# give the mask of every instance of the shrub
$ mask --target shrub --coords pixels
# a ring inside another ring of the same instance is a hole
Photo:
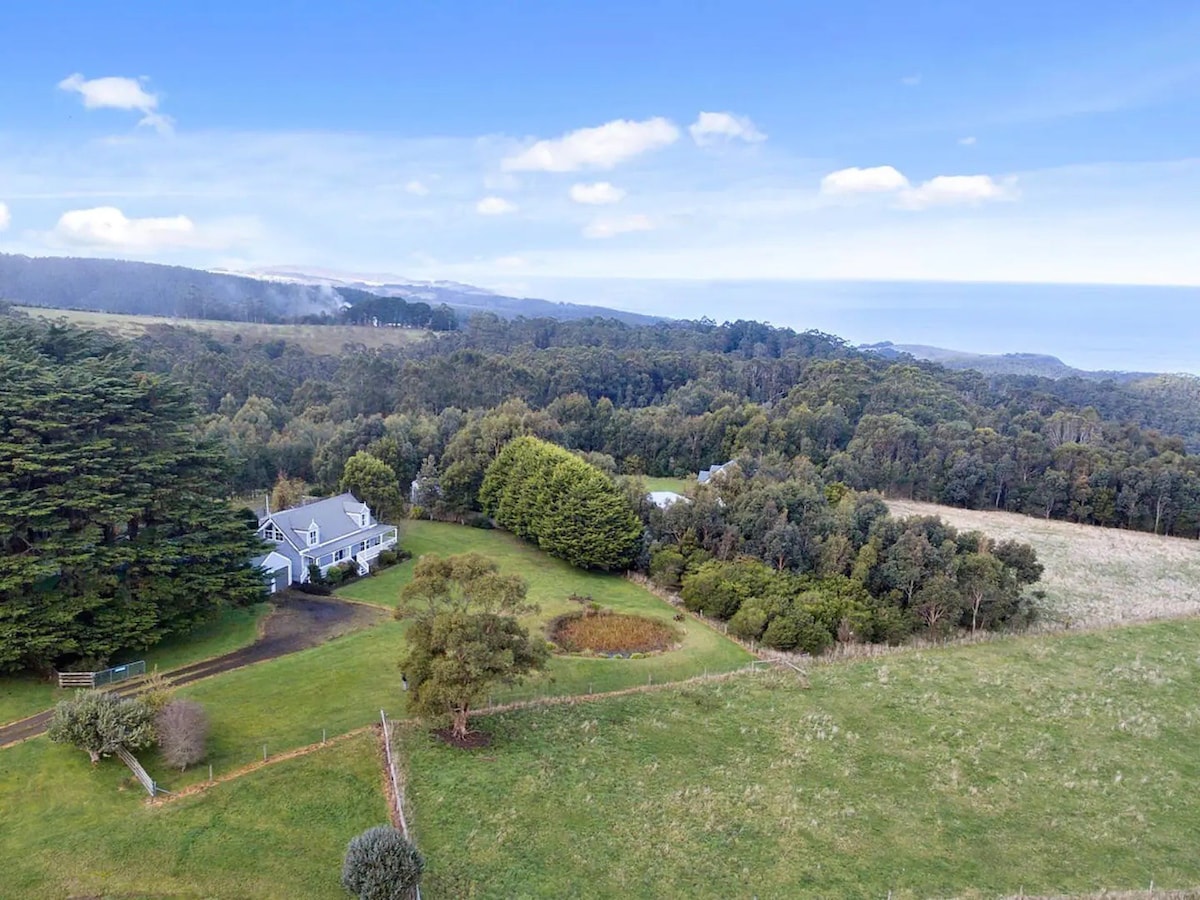
[[[324,585],[326,582],[326,578],[320,567],[315,563],[310,563],[308,567],[308,583],[315,585]]]
[[[162,711],[172,700],[174,691],[174,685],[170,678],[160,673],[157,668],[144,680],[138,699],[156,715]]]
[[[761,604],[745,603],[729,621],[728,629],[730,634],[743,640],[756,641],[762,638],[768,622],[768,612]]]
[[[494,523],[490,517],[481,513],[471,513],[465,517],[464,524],[472,527],[486,530],[494,528]]]
[[[408,509],[408,518],[412,520],[421,520],[429,518],[429,514],[425,507],[415,504]]]
[[[350,840],[343,864],[342,885],[361,900],[405,900],[413,895],[424,869],[424,859],[418,850],[396,829],[390,826],[376,826]]]
[[[197,702],[186,699],[171,700],[157,715],[156,726],[161,754],[168,765],[182,770],[204,758],[209,727],[207,716],[203,707]]]
[[[772,618],[761,638],[763,643],[772,648],[782,650],[798,650],[814,655],[818,655],[834,642],[831,633],[803,608],[796,607]]]
[[[377,560],[378,566],[382,568],[394,565],[398,562],[398,557],[396,552],[391,550],[384,550],[378,555]]]
[[[132,751],[152,745],[155,741],[154,714],[146,705],[134,699],[122,698],[107,692],[93,690],[77,692],[74,698],[60,702],[56,707],[48,732],[51,742],[71,744],[87,752],[93,764],[122,748]]]
[[[677,548],[672,546],[659,549],[653,552],[649,566],[649,573],[653,582],[660,587],[669,590],[677,591],[681,586],[681,579],[686,567],[686,561],[683,555]]]
[[[294,587],[302,592],[312,595],[319,596],[329,596],[332,592],[329,586],[319,583],[308,582],[294,585]]]
[[[357,564],[352,561],[347,561],[335,566],[331,567],[326,574],[325,578],[328,583],[335,586],[352,581],[358,577],[358,571]]]

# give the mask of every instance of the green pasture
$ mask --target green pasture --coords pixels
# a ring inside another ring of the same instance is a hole
[[[987,897],[1041,895],[1200,885],[1200,810],[1193,797],[1200,778],[1199,623],[1193,619],[1081,635],[1020,638],[813,668],[808,689],[791,672],[762,674],[586,703],[515,711],[489,720],[494,742],[487,750],[462,753],[439,744],[418,728],[406,732],[411,798],[419,841],[430,860],[429,897],[561,897],[585,885],[594,897]]]

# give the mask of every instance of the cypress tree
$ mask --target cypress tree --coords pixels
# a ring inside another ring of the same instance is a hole
[[[214,616],[224,604],[251,603],[264,595],[261,577],[247,562],[263,545],[218,493],[225,480],[225,460],[213,446],[199,443],[194,436],[194,412],[185,389],[138,369],[122,344],[80,329],[0,320],[0,671],[83,660],[98,664],[119,649],[143,649],[171,633],[184,631]]]
[[[583,568],[615,570],[630,566],[643,533],[641,523],[625,496],[603,472],[563,448],[536,438],[523,436],[508,443],[488,469],[480,494],[480,503],[501,527],[536,543],[547,552]]]

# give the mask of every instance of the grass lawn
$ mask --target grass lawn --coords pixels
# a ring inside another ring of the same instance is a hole
[[[314,648],[250,666],[179,688],[178,694],[201,702],[208,712],[211,727],[206,764],[211,763],[218,775],[262,758],[263,746],[270,756],[321,740],[323,731],[330,737],[378,721],[380,708],[395,716],[404,715],[404,704],[397,662],[403,650],[404,624],[392,621],[335,639]],[[141,761],[156,779],[173,789],[207,777],[207,769],[180,773],[166,768],[152,753]]]
[[[104,330],[122,337],[134,339],[144,334],[150,326],[185,327],[208,334],[227,342],[235,337],[252,344],[281,339],[295,343],[314,353],[340,354],[345,344],[361,344],[370,349],[401,346],[420,340],[430,333],[424,330],[343,325],[266,324],[213,320],[201,320],[139,315],[17,306],[18,310],[31,315],[49,319],[64,319],[73,324],[89,328]]]
[[[342,855],[349,839],[367,827],[388,822],[375,736],[366,735],[303,757],[279,763],[197,795],[155,808],[146,806],[140,786],[129,786],[130,772],[111,758],[93,769],[82,752],[38,739],[5,751],[0,772],[0,867],[3,873],[0,893],[6,898],[100,897],[345,898],[339,879]]]
[[[1200,886],[1200,810],[1193,798],[1200,775],[1200,669],[1196,664],[1200,623],[1194,619],[1085,634],[1019,638],[812,669],[808,691],[791,675],[772,673],[569,706],[512,712],[488,720],[496,741],[486,750],[463,753],[438,744],[416,728],[405,733],[415,828],[429,865],[428,896],[563,897],[587,884],[589,897],[665,897],[979,897],[1138,888]]]
[[[1094,624],[1200,615],[1200,541],[1139,532],[1049,520],[1000,511],[975,511],[911,501],[888,500],[893,515],[937,515],[959,529],[982,531],[998,539],[1012,538],[1031,544],[1047,570],[1037,587],[1046,591],[1046,608],[1049,619]]]
[[[38,738],[0,752],[0,894],[5,897],[107,894],[159,896],[337,896],[337,861],[350,835],[383,819],[383,798],[371,747],[360,763],[343,764],[340,750],[323,751],[157,810],[146,810],[120,763],[109,760],[92,770],[84,753]],[[207,778],[209,762],[219,776],[268,755],[274,755],[375,722],[382,707],[396,718],[406,714],[398,664],[408,623],[388,620],[316,647],[186,685],[178,693],[204,703],[212,726],[205,763],[183,774],[167,768],[153,751],[139,756],[159,783],[176,790]],[[573,591],[589,592],[606,606],[670,620],[673,609],[624,579],[579,572],[502,533],[417,522],[404,540],[416,552],[482,550],[536,584],[534,597],[555,611],[575,607],[565,597]],[[689,620],[683,650],[635,660],[560,658],[532,684],[496,694],[497,702],[538,693],[563,694],[605,690],[743,666],[749,655],[716,633]],[[393,598],[412,564],[352,587],[373,589]],[[180,665],[192,647],[164,648],[158,658]],[[207,636],[208,651],[219,652],[220,635]],[[63,861],[64,847],[82,847]]]
[[[444,523],[416,521],[404,525],[401,544],[415,559],[337,590],[340,596],[394,608],[402,588],[410,581],[415,560],[427,552],[445,555],[476,551],[498,562],[503,571],[522,575],[529,584],[528,598],[541,606],[539,614],[526,618],[526,625],[536,629],[555,616],[581,607],[567,598],[573,594],[590,596],[605,608],[671,621],[675,610],[637,585],[618,576],[581,571],[502,531],[478,529]],[[683,631],[682,649],[639,659],[609,659],[556,656],[546,674],[524,685],[497,693],[497,700],[556,694],[599,692],[655,681],[679,680],[701,674],[737,668],[750,660],[751,655],[706,626],[690,619],[672,625]]]
[[[263,603],[249,607],[226,609],[218,619],[187,634],[169,638],[150,650],[117,653],[113,664],[145,659],[148,671],[157,666],[162,671],[230,652],[253,643],[257,636],[258,624],[270,609],[269,604]],[[72,691],[60,691],[53,682],[27,677],[2,677],[0,681],[0,725],[30,715],[53,706],[57,701],[71,695]]]
[[[671,491],[682,494],[687,494],[690,488],[696,485],[695,477],[685,478],[663,477],[646,477],[642,477],[648,491]]]

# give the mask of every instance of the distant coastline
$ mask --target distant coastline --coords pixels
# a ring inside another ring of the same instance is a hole
[[[1200,287],[924,282],[733,281],[693,281],[633,279],[527,279],[528,294],[558,301],[599,304],[671,317],[762,320],[803,330],[813,328],[840,336],[856,344],[890,341],[897,344],[920,344],[985,354],[1030,353],[1051,355],[1076,368],[1096,370],[1200,373]]]

